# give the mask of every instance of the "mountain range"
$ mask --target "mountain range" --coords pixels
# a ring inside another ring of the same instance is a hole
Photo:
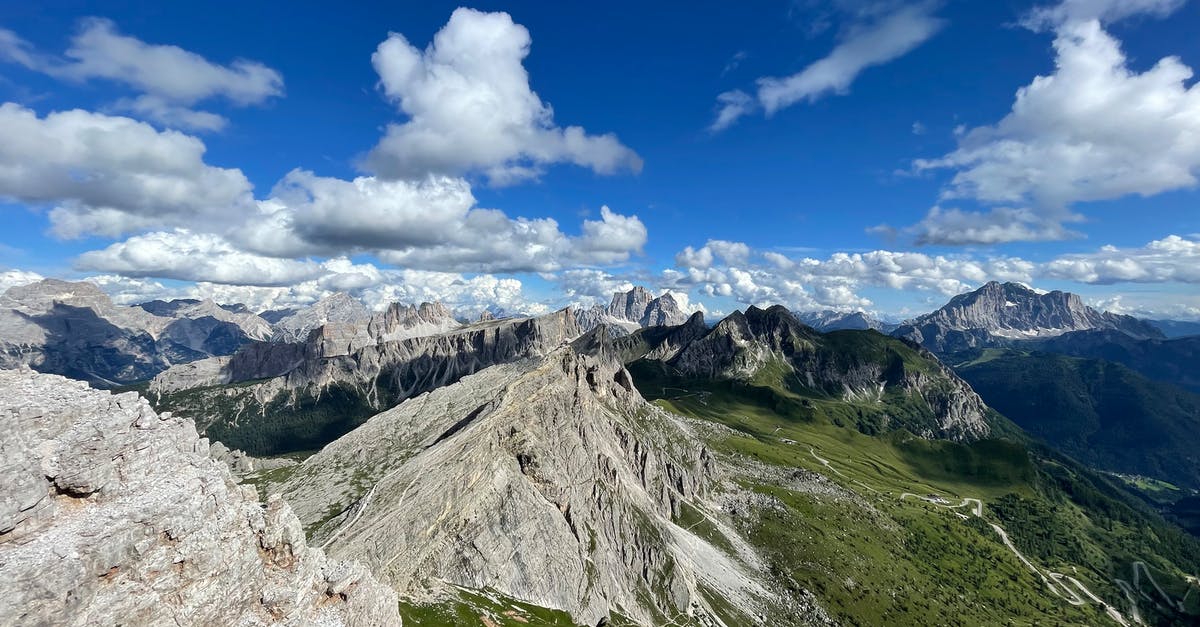
[[[223,307],[211,301],[153,302],[141,307],[128,307],[114,304],[96,285],[84,282],[74,283],[48,279],[32,284],[12,287],[0,296],[0,365],[10,368],[23,363],[45,372],[64,374],[104,388],[143,381],[174,364],[188,362],[214,355],[229,355],[247,343],[268,338],[271,333],[270,323],[239,307]]]
[[[1200,569],[1200,540],[1180,529],[1197,482],[1197,396],[1185,390],[1187,366],[1140,373],[1191,338],[1167,340],[1147,322],[1088,309],[1075,295],[990,283],[886,334],[864,314],[796,314],[781,306],[749,307],[709,324],[701,313],[684,314],[673,296],[636,288],[590,309],[464,321],[436,302],[371,310],[341,294],[298,310],[254,313],[239,307],[175,300],[122,308],[84,285],[46,282],[3,296],[30,357],[0,372],[0,447],[14,463],[0,519],[0,569],[37,584],[8,595],[9,615],[34,624],[136,617],[151,623],[168,617],[242,624],[434,624],[738,625],[933,624],[950,615],[965,624],[1191,624],[1200,614],[1192,573]],[[144,336],[142,382],[117,395],[23,368],[90,364],[80,375],[98,384],[96,350],[84,342],[49,342],[43,325],[18,316],[52,311],[69,338],[93,329],[74,322],[82,311],[123,331],[97,342],[116,355]],[[246,337],[235,349],[170,360],[166,342],[216,345],[199,321],[210,318],[236,326]],[[1064,352],[1117,351],[1134,366]],[[38,548],[69,545],[69,560],[57,561]],[[64,603],[59,590],[79,590]]]

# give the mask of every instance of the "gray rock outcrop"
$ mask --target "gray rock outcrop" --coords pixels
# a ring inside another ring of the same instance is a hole
[[[209,447],[188,420],[156,412],[133,392],[116,395],[90,389],[84,383],[24,370],[0,371],[0,555],[0,624],[7,625],[399,625],[397,596],[357,563],[329,560],[321,550],[307,546],[298,519],[277,495],[262,505],[251,486],[237,486],[226,467],[208,456]]]
[[[367,325],[367,333],[376,343],[389,342],[415,337],[436,335],[452,331],[462,326],[455,318],[452,312],[440,303],[424,302],[417,306],[394,303],[383,311],[372,316]]]
[[[297,461],[286,458],[255,458],[238,449],[230,449],[220,442],[212,442],[209,449],[209,456],[213,459],[225,463],[235,475],[241,477],[257,472],[273,470],[296,465]]]
[[[914,341],[937,353],[944,353],[973,348],[1007,345],[1015,341],[1043,339],[1083,330],[1116,330],[1135,338],[1163,338],[1163,333],[1147,322],[1128,316],[1099,311],[1086,305],[1078,295],[1059,291],[1040,293],[1019,283],[1000,283],[992,281],[972,292],[955,296],[942,308],[904,323],[894,331],[893,335]]]

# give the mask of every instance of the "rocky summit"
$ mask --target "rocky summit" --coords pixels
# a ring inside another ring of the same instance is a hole
[[[613,343],[627,361],[642,359],[661,363],[674,374],[689,378],[734,380],[772,385],[802,393],[835,398],[846,402],[870,400],[882,407],[889,398],[909,397],[908,412],[893,408],[878,416],[879,426],[886,429],[905,427],[924,437],[970,440],[986,437],[991,429],[989,421],[990,410],[968,385],[924,349],[871,331],[848,330],[825,334],[814,331],[781,305],[764,309],[751,306],[744,312],[735,312],[708,329],[695,317],[684,325],[657,333],[645,330],[636,334],[641,351],[628,347],[634,340],[620,339]]]
[[[210,458],[208,441],[199,438],[190,420],[156,412],[134,393],[113,395],[61,377],[22,370],[0,371],[0,450],[5,468],[0,475],[0,625],[400,625],[396,596],[358,563],[328,559],[321,549],[308,546],[296,515],[277,495],[261,504],[253,487],[236,484],[226,465]]]
[[[1040,293],[1020,283],[1000,283],[992,281],[972,292],[956,296],[940,309],[900,325],[893,334],[919,343],[936,352],[942,353],[972,348],[1010,344],[1015,341],[1047,338],[1082,330],[1116,330],[1136,338],[1163,338],[1163,333],[1147,322],[1128,316],[1099,311],[1084,304],[1079,295],[1058,291]]]
[[[764,583],[763,564],[750,546],[716,518],[728,535],[721,548],[677,523],[682,512],[715,507],[711,499],[724,477],[691,423],[645,402],[619,361],[562,347],[546,356],[489,368],[381,413],[290,471],[279,485],[310,533],[333,556],[360,561],[407,598],[434,599],[459,587],[490,590],[542,606],[564,609],[579,624],[605,624],[613,611],[638,624],[659,624],[674,615],[709,624],[718,614],[710,599],[723,598],[720,610],[746,624],[790,606],[801,622],[822,616],[816,605],[801,607]]]
[[[595,305],[590,308],[575,310],[577,321],[582,331],[588,331],[601,326],[607,327],[610,335],[621,335],[639,328],[682,324],[689,317],[680,308],[674,297],[669,292],[657,298],[642,286],[636,286],[627,292],[615,292],[608,306]]]

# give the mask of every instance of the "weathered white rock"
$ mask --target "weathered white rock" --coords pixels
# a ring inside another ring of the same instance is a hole
[[[271,339],[278,342],[304,342],[312,331],[328,323],[340,323],[352,326],[365,325],[371,317],[371,312],[358,300],[347,294],[339,292],[321,299],[311,305],[298,310],[281,319],[273,325],[274,332]]]
[[[261,505],[253,488],[236,484],[225,465],[208,457],[208,446],[189,421],[156,412],[135,393],[115,395],[88,388],[84,383],[24,370],[0,371],[0,565],[0,625],[399,625],[396,595],[356,564],[329,561],[321,550],[307,547],[297,518],[278,496]]]
[[[230,449],[220,442],[212,442],[209,449],[209,455],[215,460],[224,462],[236,476],[243,477],[252,473],[277,469],[296,465],[300,463],[292,459],[278,457],[274,458],[257,458],[237,449]]]

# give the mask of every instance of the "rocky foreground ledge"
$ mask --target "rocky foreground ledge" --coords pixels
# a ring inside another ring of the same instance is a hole
[[[0,625],[83,625],[112,624],[163,625],[399,625],[397,596],[356,562],[330,561],[320,549],[307,546],[299,522],[287,503],[275,496],[262,505],[252,487],[238,485],[225,465],[208,457],[208,441],[199,438],[191,421],[156,412],[135,393],[111,394],[62,377],[25,371],[0,371]]]

